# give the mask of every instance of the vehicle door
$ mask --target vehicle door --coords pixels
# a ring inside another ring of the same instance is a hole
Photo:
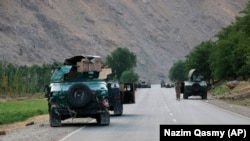
[[[121,91],[123,99],[123,104],[134,104],[135,102],[135,84],[133,83],[123,83],[119,86],[121,86]]]

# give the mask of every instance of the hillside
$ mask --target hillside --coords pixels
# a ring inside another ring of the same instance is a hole
[[[146,78],[151,80],[154,83],[159,83],[162,78],[167,80],[168,71],[174,62],[185,57],[193,47],[206,40],[214,40],[214,35],[224,27],[232,23],[240,11],[244,9],[248,0],[121,0],[117,1],[113,0],[71,0],[0,0],[0,60],[2,60],[19,65],[26,65],[59,62],[63,62],[64,59],[73,55],[86,54],[100,55],[104,58],[117,47],[126,47],[136,54],[138,61],[136,71],[142,79]]]

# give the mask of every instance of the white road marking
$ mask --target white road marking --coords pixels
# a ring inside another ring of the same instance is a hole
[[[74,134],[81,130],[85,128],[87,126],[84,126],[74,131],[66,136],[60,140],[58,141],[64,141],[65,140]],[[91,120],[87,123],[89,123],[95,122],[95,119]]]

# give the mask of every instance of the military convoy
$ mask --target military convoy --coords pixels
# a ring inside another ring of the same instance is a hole
[[[115,80],[108,80],[108,75],[112,73],[111,69],[106,67],[102,64],[100,56],[86,55],[80,55],[65,59],[64,63],[60,66],[57,66],[53,71],[51,78],[50,84],[46,86],[45,91],[45,95],[48,99],[48,106],[50,126],[55,127],[61,126],[61,121],[70,118],[79,118],[90,117],[95,119],[99,125],[110,125],[110,113],[112,110],[114,115],[121,116],[123,113],[123,104],[135,104],[135,91],[137,86],[133,83],[121,83]],[[188,97],[193,95],[197,95],[202,97],[202,99],[207,99],[207,85],[203,78],[196,69],[192,69],[189,73],[189,80],[183,82],[181,90],[183,94],[183,99],[188,99]],[[151,88],[151,82],[142,81],[138,87],[145,88]]]
[[[186,81],[183,82],[185,83],[182,83],[181,93],[183,93],[183,97],[184,99],[188,99],[189,96],[201,96],[202,99],[207,99],[207,85],[206,81],[203,80],[203,76],[198,72],[199,71],[195,69],[191,69],[189,72],[188,77],[190,78]]]
[[[122,115],[123,111],[123,104],[131,104],[135,103],[135,89],[133,83],[120,83],[117,81],[107,81],[107,76],[112,73],[111,69],[106,67],[102,64],[100,56],[86,55],[80,55],[65,59],[64,64],[55,68],[51,77],[51,81],[49,85],[45,89],[45,95],[48,99],[48,107],[50,122],[50,127],[56,127],[61,126],[61,121],[70,118],[79,118],[88,117],[95,118],[99,125],[110,125],[110,111],[114,111],[114,115]]]

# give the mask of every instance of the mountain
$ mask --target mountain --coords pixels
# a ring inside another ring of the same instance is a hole
[[[18,65],[29,65],[36,64],[40,65],[45,63],[62,62],[67,58],[76,55],[85,54],[100,55],[103,59],[118,47],[126,47],[136,54],[138,63],[135,71],[140,75],[140,79],[149,79],[153,83],[160,83],[161,79],[168,80],[168,72],[171,67],[177,60],[184,59],[187,54],[197,45],[203,41],[211,40],[215,40],[215,35],[224,27],[230,25],[245,7],[249,0],[0,0],[0,59]]]

